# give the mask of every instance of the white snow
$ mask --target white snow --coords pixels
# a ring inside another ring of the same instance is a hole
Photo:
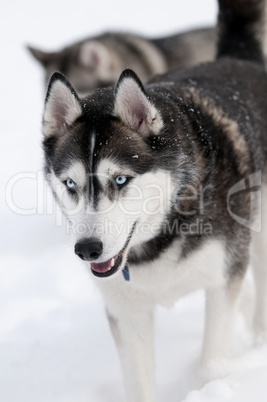
[[[55,206],[42,178],[42,158],[40,125],[44,95],[41,68],[37,65],[24,48],[27,43],[47,49],[55,49],[77,39],[110,29],[134,31],[156,36],[170,33],[182,29],[209,24],[215,22],[216,6],[215,0],[176,2],[167,0],[161,3],[137,1],[133,4],[120,1],[93,2],[79,0],[68,2],[47,0],[41,3],[25,0],[5,3],[1,11],[1,101],[1,177],[2,196],[0,200],[1,238],[0,273],[0,400],[4,402],[123,402],[123,393],[118,359],[105,317],[102,300],[82,263],[74,256],[72,244],[67,235],[66,223]],[[239,317],[233,342],[234,358],[230,361],[215,362],[202,373],[195,368],[201,345],[204,315],[204,297],[202,291],[180,300],[171,310],[158,309],[156,325],[156,344],[158,401],[178,402],[266,401],[267,389],[267,350],[265,346],[254,346],[248,331]]]

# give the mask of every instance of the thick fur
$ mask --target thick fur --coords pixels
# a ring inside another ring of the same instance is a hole
[[[133,71],[125,70],[114,88],[99,89],[81,99],[66,79],[59,73],[54,74],[49,84],[43,119],[44,147],[46,163],[45,172],[57,199],[69,220],[72,232],[76,237],[75,251],[89,267],[103,295],[112,332],[120,354],[128,402],[154,402],[153,316],[156,304],[168,306],[180,297],[199,288],[206,289],[206,321],[201,360],[204,365],[210,360],[228,356],[235,310],[244,275],[250,261],[254,264],[258,298],[256,320],[258,334],[267,337],[267,257],[265,244],[267,231],[266,197],[267,191],[267,106],[266,102],[267,78],[263,62],[259,30],[264,2],[259,0],[219,0],[220,36],[217,61],[160,76],[145,87]],[[128,265],[130,280],[126,281],[122,275]],[[233,34],[234,20],[238,21],[239,31]]]
[[[65,75],[75,87],[79,94],[86,94],[90,89],[101,88],[116,83],[122,70],[129,68],[133,69],[143,81],[147,81],[157,74],[161,74],[171,69],[187,67],[203,62],[214,60],[216,51],[216,30],[212,28],[202,28],[166,37],[152,39],[129,33],[119,33],[111,32],[77,42],[58,51],[46,52],[28,45],[29,51],[45,70],[45,85],[49,80],[53,72],[59,71]]]

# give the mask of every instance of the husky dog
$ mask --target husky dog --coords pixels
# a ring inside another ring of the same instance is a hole
[[[55,52],[47,52],[28,46],[31,53],[37,61],[41,63],[45,71],[45,82],[47,83],[53,72],[60,71],[65,75],[75,87],[79,94],[86,94],[90,89],[100,88],[116,83],[122,70],[129,68],[133,68],[142,80],[147,81],[157,74],[163,73],[174,68],[191,66],[201,62],[214,60],[215,52],[216,32],[214,28],[204,28],[190,31],[163,38],[151,39],[128,33],[107,33],[96,37],[83,40]]]
[[[266,246],[267,226],[267,186],[267,79],[261,47],[264,0],[219,0],[219,38],[216,61],[160,76],[145,87],[132,69],[123,71],[115,87],[95,90],[86,97],[80,98],[69,82],[59,72],[53,75],[49,84],[43,116],[43,127],[46,176],[58,201],[69,220],[74,234],[76,227],[83,225],[83,231],[77,229],[74,251],[87,265],[103,295],[110,325],[120,355],[128,402],[154,402],[153,316],[156,304],[169,306],[182,296],[199,288],[206,290],[206,321],[201,360],[203,366],[211,360],[228,356],[235,309],[246,269],[251,260],[254,266],[257,291],[257,308],[256,321],[258,334],[267,336],[267,250]]]

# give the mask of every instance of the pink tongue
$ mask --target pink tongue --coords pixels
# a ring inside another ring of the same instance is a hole
[[[97,272],[107,272],[111,265],[111,260],[113,259],[111,259],[107,261],[102,263],[92,263],[90,264],[92,269]]]

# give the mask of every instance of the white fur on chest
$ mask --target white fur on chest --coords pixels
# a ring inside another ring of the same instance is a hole
[[[163,254],[155,261],[136,266],[132,265],[129,266],[130,276],[130,282],[125,281],[121,272],[115,277],[108,280],[97,280],[97,283],[103,295],[108,307],[115,312],[122,309],[130,309],[136,311],[142,311],[144,307],[153,307],[156,303],[165,306],[170,306],[179,298],[197,289],[204,288],[216,287],[224,283],[226,278],[225,273],[226,268],[225,261],[225,250],[223,242],[216,240],[208,240],[199,249],[191,253],[186,258],[180,259],[180,247],[177,241]]]

